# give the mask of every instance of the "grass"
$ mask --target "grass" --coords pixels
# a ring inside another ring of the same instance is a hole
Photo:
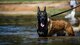
[[[67,1],[65,0],[0,0],[1,1]]]
[[[0,3],[13,3],[24,2],[35,2],[46,1],[50,1],[57,2],[68,1],[66,0],[0,0]]]
[[[58,9],[52,8],[48,8],[47,11],[49,15],[51,15],[59,13],[63,11],[65,11],[65,9]]]
[[[36,16],[31,15],[25,16],[27,15],[21,16],[23,15],[19,16],[2,16],[4,15],[0,16],[0,25],[35,25],[36,23]]]

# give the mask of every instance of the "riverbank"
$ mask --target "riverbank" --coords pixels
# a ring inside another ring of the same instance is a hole
[[[65,9],[70,7],[69,6],[67,3],[68,2],[62,1],[58,3],[59,2],[49,1],[43,1],[45,2],[39,1],[36,1],[32,2],[28,2],[14,3],[0,3],[0,14],[28,14],[26,15],[31,14],[36,14],[38,5],[41,9],[42,11],[45,5],[47,8],[47,12],[50,14],[52,14],[60,12],[64,10],[67,10]],[[68,6],[67,7],[67,5],[68,5]]]

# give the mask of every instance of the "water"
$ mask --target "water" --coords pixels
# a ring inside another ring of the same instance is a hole
[[[76,33],[76,36],[74,37],[51,37],[43,38],[39,38],[36,31],[38,29],[36,27],[28,26],[14,26],[8,25],[10,26],[0,26],[0,45],[80,45],[79,41],[80,43],[80,36],[79,38],[80,33]]]

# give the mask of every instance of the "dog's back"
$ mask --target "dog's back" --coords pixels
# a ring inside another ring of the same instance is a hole
[[[51,36],[56,33],[60,31],[64,31],[68,32],[68,35],[70,32],[70,35],[74,35],[74,32],[72,28],[71,24],[63,20],[52,20],[50,19],[48,23],[49,27],[48,28],[48,34]]]

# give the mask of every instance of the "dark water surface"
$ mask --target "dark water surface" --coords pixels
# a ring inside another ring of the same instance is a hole
[[[8,25],[10,26],[0,26],[0,45],[80,45],[80,36],[79,38],[80,33],[76,33],[76,36],[74,37],[51,37],[43,38],[39,38],[36,31],[38,29],[36,27],[26,26],[12,26]]]

